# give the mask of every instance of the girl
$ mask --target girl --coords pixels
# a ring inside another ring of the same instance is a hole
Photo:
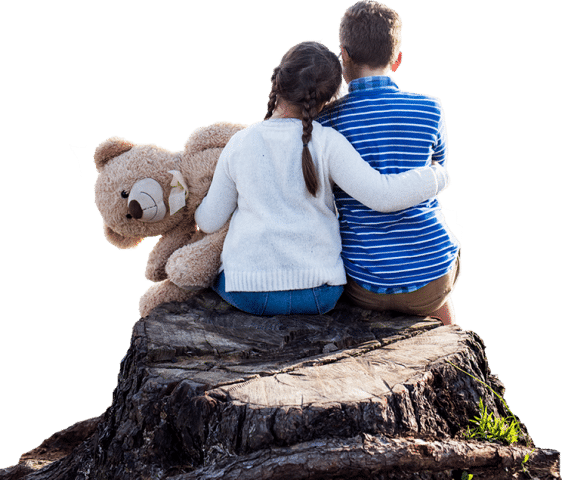
[[[332,192],[334,182],[355,198],[375,210],[386,212],[407,208],[436,195],[447,183],[446,171],[438,164],[397,175],[382,175],[367,164],[341,134],[314,121],[323,106],[336,95],[341,85],[342,69],[338,58],[324,46],[315,42],[304,42],[290,49],[283,57],[271,76],[272,86],[265,120],[235,134],[224,149],[219,159],[209,192],[195,213],[195,219],[200,229],[208,233],[218,230],[231,218],[221,258],[221,271],[213,287],[224,300],[243,311],[258,315],[293,314],[322,314],[332,309],[341,295],[346,278],[341,256],[341,241]]]

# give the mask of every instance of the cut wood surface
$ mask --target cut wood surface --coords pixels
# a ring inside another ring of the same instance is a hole
[[[490,412],[503,416],[509,415],[504,404],[490,389],[503,394],[503,384],[490,372],[481,339],[475,334],[428,319],[370,312],[341,303],[329,315],[257,317],[241,313],[221,300],[215,293],[207,289],[186,303],[164,304],[134,326],[131,347],[122,363],[112,405],[100,419],[96,432],[67,456],[19,479],[98,479],[204,479],[209,478],[296,479],[368,478],[372,480],[402,478],[457,478],[465,467],[479,472],[478,478],[518,478],[522,458],[534,449],[529,437],[512,447],[462,440],[461,432],[478,413],[478,402],[481,397]],[[536,449],[528,465],[539,478],[559,478],[559,452]],[[457,370],[455,364],[488,386]]]

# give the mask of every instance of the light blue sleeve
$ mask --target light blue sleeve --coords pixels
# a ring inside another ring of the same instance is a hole
[[[198,208],[195,213],[195,222],[204,233],[212,233],[220,229],[228,220],[237,207],[238,194],[234,180],[230,176],[228,169],[233,150],[228,143],[220,155],[208,193]]]
[[[332,180],[347,193],[357,200],[373,210],[381,212],[392,212],[402,210],[416,205],[435,196],[439,191],[446,187],[448,179],[445,169],[440,164],[410,170],[399,174],[393,174],[383,175],[364,161],[351,144],[338,132],[332,131],[329,136],[331,137],[326,149],[326,154],[329,160],[330,175]]]

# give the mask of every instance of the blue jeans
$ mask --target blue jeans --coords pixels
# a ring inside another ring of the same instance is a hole
[[[225,292],[225,272],[221,272],[215,281],[212,287],[226,302],[239,309],[250,314],[267,316],[278,315],[303,314],[322,314],[332,310],[335,306],[343,291],[343,285],[334,286],[324,285],[308,289],[265,292]]]

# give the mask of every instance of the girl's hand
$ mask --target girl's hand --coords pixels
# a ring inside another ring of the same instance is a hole
[[[449,180],[448,174],[446,169],[440,164],[436,161],[432,161],[431,167],[436,175],[437,180],[438,184],[437,193],[438,193],[447,187]]]

